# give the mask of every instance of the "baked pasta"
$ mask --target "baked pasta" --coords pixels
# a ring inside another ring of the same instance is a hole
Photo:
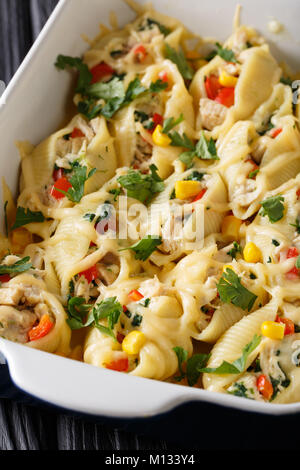
[[[265,40],[253,29],[235,22],[233,33],[224,44],[202,38],[174,19],[160,14],[150,7],[129,3],[138,15],[133,22],[120,29],[115,18],[111,28],[101,25],[100,32],[82,58],[59,55],[56,62],[58,81],[62,73],[77,73],[77,84],[73,94],[76,113],[71,121],[35,147],[27,142],[17,142],[21,158],[20,192],[16,203],[4,180],[3,187],[6,233],[0,238],[0,335],[5,339],[107,369],[141,377],[166,381],[265,402],[288,403],[300,401],[300,139],[297,104],[294,100],[292,76],[275,61]]]

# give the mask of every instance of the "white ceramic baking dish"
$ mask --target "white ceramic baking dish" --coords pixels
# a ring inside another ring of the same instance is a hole
[[[0,349],[8,364],[12,380],[21,389],[35,397],[55,405],[79,412],[108,417],[131,418],[152,416],[170,410],[180,404],[190,401],[207,402],[248,411],[253,411],[276,415],[300,412],[300,404],[280,405],[267,404],[232,396],[212,393],[197,389],[129,376],[69,360],[35,350],[0,339]],[[120,0],[61,0],[32,49],[8,87],[0,102],[0,124],[1,146],[0,171],[12,188],[17,188],[19,160],[14,144],[14,140],[29,140],[35,144],[59,127],[64,118],[67,98],[70,94],[70,79],[68,75],[59,73],[53,65],[58,54],[81,55],[87,47],[79,35],[83,33],[91,37],[97,34],[99,21],[107,23],[111,11],[116,12],[121,25],[135,17],[131,10]],[[257,27],[269,40],[276,58],[280,60],[285,58],[292,67],[300,69],[298,20],[300,13],[300,0],[242,0],[243,13],[242,18],[243,22]],[[153,4],[162,12],[181,19],[191,29],[204,36],[211,36],[224,40],[230,33],[237,0],[183,0],[153,0]],[[268,32],[267,23],[274,17],[286,27],[283,33],[275,35]]]

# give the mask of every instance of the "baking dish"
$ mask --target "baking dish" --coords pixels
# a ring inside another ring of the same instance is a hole
[[[180,386],[123,375],[33,350],[1,339],[0,350],[6,358],[12,379],[19,388],[40,399],[64,408],[87,414],[126,418],[134,418],[152,416],[169,410],[182,403],[189,401],[199,401],[252,411],[273,414],[293,413],[300,410],[300,404],[282,405],[272,405]],[[66,105],[71,83],[67,74],[59,76],[53,65],[58,53],[80,56],[87,47],[79,35],[83,33],[91,37],[97,34],[99,22],[108,22],[110,12],[115,11],[122,25],[133,19],[133,12],[120,0],[114,0],[108,3],[103,0],[61,0],[40,36],[1,99],[0,119],[0,130],[2,137],[2,147],[1,172],[10,186],[16,190],[19,160],[14,144],[14,140],[29,140],[35,144],[58,127],[66,115]],[[265,0],[262,5],[258,0],[243,1],[243,21],[258,28],[273,46],[273,52],[277,59],[285,59],[292,67],[297,68],[297,24],[295,20],[298,7],[296,0],[288,0],[283,10],[283,1]],[[230,33],[236,0],[228,0],[225,7],[221,0],[215,1],[213,9],[210,2],[191,0],[179,3],[174,1],[153,1],[154,6],[162,12],[181,19],[190,28],[204,36],[212,36],[222,40]],[[267,25],[272,18],[278,19],[286,28],[280,35],[268,33]],[[120,400],[120,387],[124,391]],[[9,163],[5,160],[9,154]]]

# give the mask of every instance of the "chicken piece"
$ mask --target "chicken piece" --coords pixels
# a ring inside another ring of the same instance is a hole
[[[14,306],[18,305],[21,299],[24,294],[24,291],[20,286],[16,285],[17,286],[13,286],[5,288],[1,288],[0,291],[0,305],[13,306]]]
[[[0,306],[0,336],[4,337],[5,339],[23,344],[28,343],[28,333],[37,321],[37,316],[33,313],[27,310],[18,311],[18,310],[10,306]]]
[[[140,287],[139,290],[145,298],[150,298],[165,295],[166,291],[164,284],[162,284],[156,276],[152,279],[150,279],[143,282]]]
[[[228,108],[221,104],[207,98],[201,98],[200,101],[200,114],[202,126],[208,130],[213,130],[217,126],[222,125],[225,120]]]
[[[24,294],[21,300],[22,303],[28,306],[35,306],[42,301],[40,290],[37,287],[33,286],[29,286],[31,287],[25,287],[24,290]]]

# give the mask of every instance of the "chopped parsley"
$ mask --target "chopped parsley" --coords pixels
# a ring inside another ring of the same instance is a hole
[[[249,179],[255,179],[255,178],[259,172],[261,170],[258,168],[255,170],[250,172],[248,176]]]
[[[237,274],[231,269],[228,267],[221,277],[217,285],[217,289],[220,296],[221,301],[227,303],[231,303],[238,307],[242,308],[244,310],[251,310],[257,298],[257,296],[251,292],[245,287],[241,283],[241,281]]]
[[[29,270],[33,267],[32,263],[30,261],[30,257],[26,257],[10,265],[0,265],[0,275],[11,274],[17,274],[25,272]]]
[[[233,258],[231,259],[236,259],[238,253],[242,253],[242,249],[240,245],[235,240],[233,243],[233,247],[227,254]]]
[[[157,173],[157,168],[155,165],[151,165],[150,168],[151,174],[143,175],[141,172],[130,169],[127,175],[122,176],[118,178],[118,182],[123,188],[127,190],[127,195],[132,198],[136,199],[143,203],[149,203],[154,196],[164,190],[165,186],[162,180]]]
[[[93,222],[96,216],[96,215],[92,213],[88,213],[84,215],[83,218],[91,223]]]
[[[179,118],[175,120],[173,117],[167,118],[164,122],[162,133],[168,134],[170,131],[184,120],[184,117],[182,113]]]
[[[241,382],[237,382],[233,384],[232,389],[233,390],[228,391],[228,393],[238,397],[249,398],[247,394],[247,389],[243,383]]]
[[[196,157],[203,160],[219,160],[217,153],[216,146],[214,141],[211,137],[209,141],[205,135],[204,131],[202,131],[201,136],[199,140],[195,146],[189,139],[189,142],[180,142],[184,145],[179,145],[189,149],[189,151],[182,153],[179,159],[184,163],[185,163],[188,168],[191,167],[194,158]],[[172,143],[171,145],[174,145],[172,138],[171,137]]]
[[[297,269],[300,269],[300,254],[297,258],[295,265]]]
[[[156,249],[158,246],[162,244],[162,238],[157,236],[147,235],[149,236],[145,238],[140,241],[134,245],[128,248],[119,251],[130,250],[135,252],[135,259],[143,261],[146,261]]]
[[[216,45],[217,49],[216,53],[222,58],[226,61],[229,62],[236,63],[237,61],[234,53],[231,49],[225,48],[223,48],[221,44],[217,42]]]
[[[76,93],[84,93],[87,86],[91,83],[92,79],[92,75],[87,65],[83,63],[82,58],[74,58],[69,56],[59,55],[55,64],[56,68],[63,70],[67,67],[75,68],[79,72],[79,76],[76,89]]]
[[[114,195],[114,201],[117,201],[118,196],[121,194],[122,190],[119,188],[115,189],[113,189],[108,192],[113,195]]]
[[[146,20],[146,24],[145,26],[141,26],[139,30],[141,31],[145,29],[146,26],[149,29],[153,29],[154,26],[157,26],[162,34],[165,36],[167,36],[171,33],[171,29],[167,28],[166,26],[155,20],[151,18],[147,18]]]
[[[182,76],[185,80],[190,80],[192,79],[194,75],[194,70],[189,64],[182,50],[178,51],[178,52],[167,43],[165,45],[165,57],[174,63],[177,67]]]
[[[141,325],[143,318],[143,316],[141,315],[136,314],[133,319],[132,322],[132,326],[137,327],[139,327]]]
[[[253,338],[250,343],[245,346],[242,351],[242,355],[232,363],[228,363],[227,361],[223,361],[221,365],[215,368],[205,368],[200,371],[201,372],[220,375],[227,374],[238,374],[244,372],[246,367],[246,363],[249,356],[258,346],[260,344],[262,337],[255,334]]]
[[[195,170],[185,179],[188,181],[197,181],[201,182],[203,179],[205,175],[205,173],[201,173]]]
[[[297,218],[295,222],[295,224],[289,224],[294,227],[295,227],[297,233],[300,234],[300,222],[298,218]]]
[[[259,213],[262,216],[268,216],[269,219],[271,223],[275,223],[283,218],[284,211],[284,207],[283,200],[284,202],[284,197],[280,195],[272,197],[270,197],[261,202],[260,203],[262,207]]]
[[[180,374],[175,380],[180,381],[186,377],[190,386],[194,386],[198,381],[201,373],[206,373],[222,375],[225,374],[239,374],[245,371],[247,360],[249,356],[257,347],[260,344],[262,337],[255,335],[251,341],[243,348],[241,356],[232,363],[225,361],[218,367],[214,368],[207,368],[206,366],[212,354],[195,354],[187,360],[188,352],[181,347],[176,347],[172,349],[176,354],[178,361],[178,367]],[[186,362],[186,371],[183,370],[183,363]]]
[[[79,71],[79,77],[76,89],[76,92],[81,94],[82,99],[78,104],[78,111],[84,115],[90,120],[102,114],[105,118],[110,119],[118,110],[127,105],[144,93],[157,93],[166,89],[168,84],[158,80],[150,85],[149,90],[142,86],[140,79],[137,77],[130,83],[126,91],[124,90],[123,77],[115,74],[109,82],[100,82],[92,84],[92,75],[87,66],[80,58],[74,58],[67,56],[59,55],[56,62],[56,67],[63,70],[68,66]],[[98,104],[98,100],[104,100],[105,104]]]
[[[174,347],[173,350],[175,353],[177,357],[178,363],[178,369],[181,375],[173,378],[177,381],[180,381],[184,379],[186,374],[185,373],[182,368],[183,363],[187,361],[188,357],[188,352],[184,349],[181,347]]]
[[[91,304],[85,304],[85,300],[81,297],[72,297],[68,303],[68,313],[69,317],[67,322],[71,329],[75,330],[88,327],[93,326],[103,333],[115,339],[114,331],[114,327],[118,322],[123,310],[121,304],[118,302],[116,297],[106,299],[95,305],[93,309]],[[107,327],[103,326],[99,321],[106,319],[108,323]]]
[[[231,49],[225,48],[223,48],[221,44],[217,42],[215,45],[216,45],[216,50],[212,50],[205,58],[206,62],[211,60],[218,55],[226,61],[229,62],[236,63],[237,61],[234,53]]]
[[[45,221],[45,218],[42,212],[34,212],[29,209],[26,209],[22,207],[17,207],[16,219],[14,224],[11,228],[11,232],[12,231],[20,227],[27,225],[31,223],[40,223]]]

